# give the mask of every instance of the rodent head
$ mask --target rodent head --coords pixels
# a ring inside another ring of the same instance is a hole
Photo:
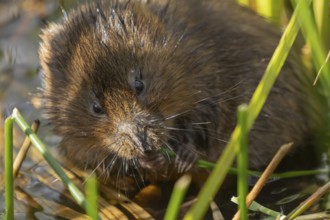
[[[44,72],[44,87],[46,114],[54,127],[55,132],[63,137],[62,144],[69,157],[79,158],[84,163],[94,166],[99,166],[101,162],[119,158],[126,161],[147,156],[150,151],[157,151],[166,146],[170,135],[165,127],[171,125],[177,117],[190,111],[203,96],[198,84],[202,83],[194,76],[204,68],[209,68],[200,64],[200,53],[187,43],[181,42],[182,34],[168,31],[161,18],[152,13],[145,5],[130,3],[123,4],[119,3],[100,10],[106,6],[89,5],[72,12],[68,18],[61,24],[50,24],[48,28],[43,31],[40,52],[41,65]]]

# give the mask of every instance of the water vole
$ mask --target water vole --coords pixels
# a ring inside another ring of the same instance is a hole
[[[249,100],[266,66],[279,38],[277,34],[255,15],[238,7],[229,0],[213,1],[188,0],[184,1],[170,1],[106,1],[84,5],[70,13],[68,18],[59,24],[52,23],[43,31],[40,52],[41,65],[45,76],[44,90],[46,111],[55,133],[63,137],[60,146],[66,156],[76,164],[98,170],[101,175],[115,178],[118,182],[121,177],[130,176],[142,181],[164,175],[169,167],[179,173],[191,170],[195,161],[200,158],[215,162],[221,153],[236,123],[236,110],[238,105]],[[304,141],[307,127],[304,117],[304,108],[297,78],[291,65],[287,63],[250,135],[250,168],[260,169],[267,164],[281,145],[288,142],[294,142],[297,147]],[[178,155],[172,160],[162,149],[172,149]]]

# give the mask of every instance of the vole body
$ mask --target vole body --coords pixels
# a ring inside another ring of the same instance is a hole
[[[200,158],[213,162],[218,158],[226,144],[236,123],[236,109],[239,104],[248,102],[258,83],[278,42],[279,35],[259,18],[251,13],[240,8],[229,0],[215,1],[158,1],[108,1],[87,4],[70,13],[68,19],[59,24],[52,23],[43,33],[40,51],[41,64],[45,78],[44,88],[46,111],[55,133],[63,137],[60,146],[67,158],[78,165],[99,170],[101,175],[120,181],[120,177],[130,176],[143,181],[165,175],[169,168],[181,172],[191,170],[195,161]],[[264,168],[281,145],[293,141],[296,147],[302,145],[308,131],[299,81],[291,64],[287,63],[272,91],[261,114],[251,132],[249,149],[250,167],[256,169]],[[173,150],[177,154],[176,159],[171,159],[163,149]]]

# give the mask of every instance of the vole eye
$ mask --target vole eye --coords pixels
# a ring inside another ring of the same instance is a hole
[[[137,94],[138,95],[143,91],[144,87],[144,86],[143,82],[137,79],[134,81],[134,87]]]
[[[103,115],[104,114],[104,110],[103,109],[100,105],[99,103],[94,102],[92,105],[93,114],[94,113],[97,115]]]

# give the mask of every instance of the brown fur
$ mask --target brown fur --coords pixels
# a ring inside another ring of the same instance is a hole
[[[236,109],[239,104],[248,102],[267,65],[279,38],[278,34],[256,16],[249,12],[240,8],[228,0],[214,1],[185,1],[149,1],[145,3],[138,1],[122,1],[85,5],[71,12],[68,19],[59,24],[52,23],[43,31],[40,52],[40,59],[45,78],[44,92],[46,112],[56,134],[63,136],[60,146],[68,158],[78,165],[96,169],[106,176],[138,176],[143,180],[166,174],[166,170],[173,165],[161,149],[170,148],[177,153],[176,164],[180,172],[189,170],[191,164],[199,158],[215,161],[223,150],[236,123]],[[291,64],[287,62],[258,120],[252,129],[250,137],[250,167],[258,169],[264,167],[282,144],[293,141],[297,147],[303,143],[307,130],[298,82]],[[134,83],[137,78],[145,84],[143,90],[139,95],[135,90]],[[95,115],[91,107],[96,101],[104,111],[104,115]]]

